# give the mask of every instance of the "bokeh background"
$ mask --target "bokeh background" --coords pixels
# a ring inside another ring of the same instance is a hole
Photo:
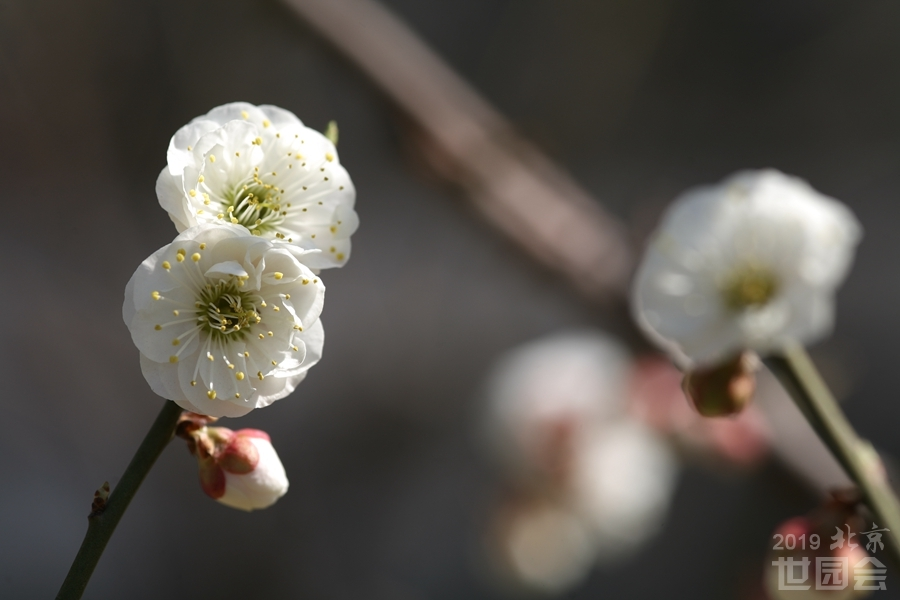
[[[597,326],[628,332],[620,311],[589,305],[484,224],[459,191],[432,176],[410,152],[407,121],[360,72],[277,0],[76,0],[4,0],[0,5],[0,172],[3,181],[0,244],[4,261],[0,370],[4,427],[0,451],[0,598],[50,598],[61,582],[84,534],[91,494],[105,480],[115,483],[162,403],[146,386],[120,310],[124,285],[141,260],[175,236],[172,225],[157,204],[153,187],[175,129],[218,104],[238,100],[284,106],[320,130],[333,118],[341,125],[340,157],[356,183],[361,224],[348,267],[326,273],[326,357],[293,396],[232,424],[269,430],[289,473],[292,490],[270,510],[246,515],[211,502],[199,489],[195,463],[178,440],[166,450],[119,527],[88,589],[87,598],[493,599],[507,597],[484,573],[483,536],[498,478],[476,439],[482,385],[492,361],[507,348],[561,328]],[[638,244],[666,202],[683,189],[747,167],[777,167],[848,203],[867,231],[853,272],[840,294],[836,333],[813,352],[841,387],[853,424],[888,455],[900,456],[897,356],[900,235],[900,4],[889,0],[681,0],[385,0],[392,9],[529,137],[630,227]],[[566,598],[754,598],[774,525],[815,506],[815,497],[775,461],[749,475],[689,466],[683,474],[664,531],[632,560],[615,568],[598,568]]]

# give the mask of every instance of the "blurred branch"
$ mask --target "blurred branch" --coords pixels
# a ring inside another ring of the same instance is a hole
[[[632,255],[624,228],[555,163],[516,133],[512,126],[402,22],[374,0],[282,0],[346,56],[421,128],[440,157],[450,165],[441,171],[463,187],[486,219],[538,262],[561,273],[578,291],[593,300],[605,300],[624,295],[632,265]]]

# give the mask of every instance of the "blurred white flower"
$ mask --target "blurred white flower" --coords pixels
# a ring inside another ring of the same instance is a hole
[[[559,438],[575,431],[567,432],[567,428],[586,426],[621,416],[625,411],[630,360],[626,350],[612,338],[596,331],[581,331],[555,335],[522,345],[505,355],[494,368],[487,387],[488,403],[488,441],[495,452],[510,464],[517,464],[526,470],[533,469],[538,461],[546,466],[548,445],[565,442]]]
[[[166,209],[179,232],[201,223],[221,223],[246,227],[260,237],[321,251],[302,255],[304,263],[315,269],[343,266],[350,255],[350,238],[358,226],[358,217],[354,211],[355,189],[345,169],[341,166],[335,145],[320,133],[303,125],[294,114],[274,106],[256,106],[246,103],[233,103],[218,107],[181,128],[172,138],[168,150],[168,164],[157,180],[157,193],[161,206]]]
[[[773,170],[739,172],[717,185],[690,190],[675,201],[652,239],[636,275],[632,300],[635,319],[650,337],[677,357],[681,353],[697,363],[714,363],[746,349],[763,353],[781,348],[788,341],[811,342],[829,333],[833,322],[833,294],[848,272],[862,228],[846,206],[813,190],[805,181]]]
[[[561,592],[582,580],[591,567],[594,559],[593,544],[589,531],[575,514],[548,504],[529,507],[513,515],[505,538],[508,563],[522,582],[531,587],[549,592]]]
[[[499,510],[496,546],[508,571],[521,583],[548,591],[561,591],[578,582],[598,562],[618,562],[628,557],[657,531],[665,515],[677,480],[678,462],[664,437],[629,414],[629,386],[633,365],[625,349],[612,338],[599,332],[586,331],[557,335],[530,343],[507,354],[492,374],[488,387],[488,430],[491,448],[508,470],[511,499]]]
[[[287,492],[289,485],[284,468],[267,434],[257,429],[245,429],[234,431],[219,427],[204,427],[193,433],[195,441],[194,450],[199,462],[201,485],[205,493],[225,505],[247,511],[269,507]]]
[[[572,481],[574,509],[595,529],[596,552],[600,560],[620,560],[638,549],[659,530],[664,521],[677,480],[678,462],[666,441],[649,427],[634,419],[622,419],[585,437],[582,448],[578,450]]]
[[[247,229],[206,223],[187,230],[143,262],[127,284],[122,315],[141,354],[141,369],[153,391],[190,411],[215,417],[240,416],[290,394],[321,356],[324,334],[319,318],[324,300],[324,285],[318,277],[287,248],[250,234]]]

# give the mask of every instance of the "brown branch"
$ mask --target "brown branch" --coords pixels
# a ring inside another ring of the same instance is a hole
[[[514,131],[510,123],[490,105],[396,17],[374,0],[283,0],[288,5],[355,64],[423,131],[442,158],[450,162],[454,181],[462,186],[484,217],[534,259],[565,276],[577,290],[592,300],[607,300],[624,294],[632,264],[632,255],[625,229],[562,169]]]

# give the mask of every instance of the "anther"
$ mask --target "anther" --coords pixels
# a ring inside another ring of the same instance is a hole
[[[236,379],[239,381],[240,381],[244,380],[245,376],[243,372],[237,372],[235,375]]]
[[[193,262],[199,262],[201,258],[201,255],[198,253],[193,253],[191,259],[192,257]]]
[[[159,300],[162,297],[158,291],[154,291],[151,293],[151,297],[155,300]]]
[[[164,269],[169,270],[171,267],[170,263],[167,261],[163,261],[162,266]]]
[[[208,398],[212,400],[213,399],[215,399],[217,395],[215,390],[208,390],[207,393]]]
[[[178,357],[174,355],[171,355],[169,358],[169,362],[172,363],[177,363],[178,361]]]
[[[283,273],[279,272],[274,272],[274,274],[273,275],[276,280],[281,280],[283,277]]]

